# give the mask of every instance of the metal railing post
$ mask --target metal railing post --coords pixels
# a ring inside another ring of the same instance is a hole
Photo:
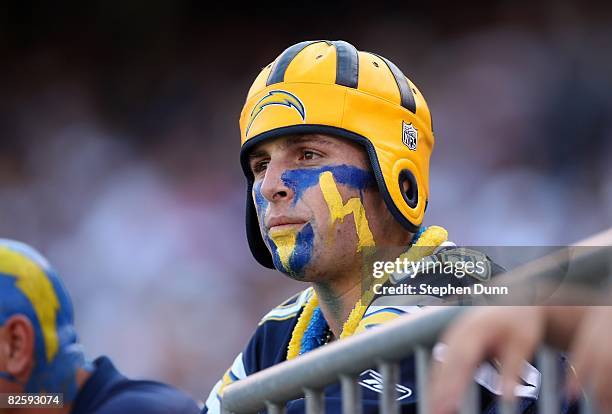
[[[429,414],[427,389],[427,385],[429,378],[429,368],[431,352],[428,348],[422,346],[418,346],[415,352],[416,374],[418,402],[418,414]]]
[[[558,364],[559,362],[557,354],[547,347],[542,347],[538,353],[537,359],[538,363],[538,367],[541,372],[542,376],[541,392],[538,401],[538,408],[542,414],[555,414],[560,412],[560,403],[558,389]]]
[[[286,410],[285,408],[285,404],[281,404],[269,402],[266,402],[266,406],[267,412],[269,414],[285,414]]]
[[[382,394],[380,402],[381,414],[399,414],[399,405],[397,399],[397,390],[396,385],[400,379],[400,373],[399,364],[396,362],[383,362],[378,366],[382,377]]]
[[[469,385],[462,404],[460,410],[460,414],[475,414],[480,412],[480,391],[477,384],[475,382],[471,382]]]
[[[513,400],[508,400],[501,398],[499,398],[499,402],[501,410],[501,414],[516,414],[517,412],[517,402],[516,398],[512,399]]]
[[[306,414],[325,414],[324,394],[323,390],[313,389],[308,388],[304,390]]]
[[[358,377],[350,375],[341,375],[340,379],[342,392],[342,414],[362,414],[361,392],[361,388],[358,383]]]

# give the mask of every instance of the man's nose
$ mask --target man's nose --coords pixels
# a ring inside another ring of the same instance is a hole
[[[287,168],[281,164],[270,161],[266,169],[262,184],[260,189],[263,196],[270,202],[276,202],[284,200],[292,200],[294,193],[290,186],[289,188],[283,180],[283,175]]]

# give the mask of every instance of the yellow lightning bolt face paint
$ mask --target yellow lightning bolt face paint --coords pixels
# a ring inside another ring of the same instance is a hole
[[[54,289],[50,281],[46,276],[42,269],[30,260],[25,260],[23,255],[0,245],[0,273],[10,277],[16,278],[15,286],[21,291],[29,301],[33,308],[40,325],[45,346],[45,355],[48,363],[52,360],[58,351],[59,346],[56,319],[60,304]]]
[[[349,165],[331,165],[318,168],[312,168],[288,170],[283,173],[281,177],[284,184],[293,191],[292,207],[296,205],[302,198],[309,188],[319,186],[323,192],[327,205],[330,210],[331,222],[342,221],[346,215],[353,214],[359,240],[358,250],[375,245],[362,202],[359,198],[354,198],[344,204],[337,188],[336,183],[361,192],[370,186],[376,185],[372,172]],[[311,223],[306,223],[301,229],[290,228],[274,231],[264,235],[264,239],[272,254],[274,264],[277,269],[292,276],[299,276],[312,258],[314,245],[314,230]],[[254,184],[253,194],[261,229],[264,229],[263,220],[269,203],[261,193],[261,182]],[[331,241],[332,235],[325,238],[327,244]]]
[[[346,203],[343,203],[342,197],[338,189],[331,170],[321,173],[319,180],[319,184],[330,214],[330,224],[334,224],[337,221],[343,222],[346,216],[352,214],[358,238],[357,252],[367,247],[375,247],[375,242],[365,213],[365,209],[361,200],[357,197],[349,199]]]
[[[280,261],[285,269],[291,269],[290,264],[290,260],[291,256],[294,251],[296,245],[297,233],[294,229],[282,229],[284,230],[275,231],[273,230],[268,233],[270,237],[276,247],[276,252]]]

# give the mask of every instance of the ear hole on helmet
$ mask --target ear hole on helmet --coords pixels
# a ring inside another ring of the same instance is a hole
[[[411,171],[407,169],[405,169],[400,172],[399,177],[399,185],[400,191],[404,199],[408,206],[412,208],[416,208],[418,201],[418,186],[415,177]]]

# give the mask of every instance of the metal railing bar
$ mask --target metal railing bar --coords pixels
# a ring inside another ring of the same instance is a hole
[[[267,412],[269,414],[285,414],[286,410],[285,408],[285,404],[281,404],[269,402],[266,402],[266,406]]]
[[[341,375],[340,379],[342,394],[342,414],[362,414],[361,389],[358,383],[358,377],[353,375]]]
[[[467,390],[464,396],[463,402],[460,408],[460,414],[475,414],[480,412],[480,392],[479,387],[476,383],[472,381],[469,385]]]
[[[418,346],[415,351],[416,376],[417,386],[417,394],[419,398],[417,409],[419,414],[428,414],[429,410],[427,394],[427,385],[429,378],[429,368],[431,353],[429,349],[422,346]]]
[[[560,412],[560,402],[558,390],[559,386],[558,381],[558,364],[559,362],[558,355],[548,347],[543,346],[538,353],[537,360],[539,369],[542,375],[542,381],[540,395],[538,399],[538,406],[540,414],[556,414]]]
[[[381,414],[399,414],[399,405],[397,399],[398,395],[396,384],[400,383],[400,368],[398,362],[383,362],[379,364],[379,370],[382,377],[382,385],[383,387],[380,402]]]
[[[587,391],[580,400],[579,406],[580,408],[580,414],[598,414],[599,412],[596,405],[595,400],[593,400],[592,395]]]
[[[517,402],[516,398],[515,398],[511,400],[507,400],[500,397],[498,400],[498,403],[501,409],[501,411],[500,409],[501,414],[516,414],[517,412]]]
[[[305,401],[305,414],[325,414],[324,391],[319,389],[312,389],[308,388],[304,389]]]
[[[383,355],[390,359],[399,360],[412,352],[417,345],[433,345],[438,332],[444,329],[456,315],[465,310],[458,307],[446,307],[434,309],[427,309],[416,314],[400,318],[346,340],[334,342],[289,361],[284,362],[252,375],[229,386],[224,393],[224,401],[227,408],[236,412],[241,412],[244,406],[255,411],[265,409],[263,401],[287,401],[303,396],[303,388],[314,388],[318,389],[337,382],[339,374],[358,374],[369,368]]]

